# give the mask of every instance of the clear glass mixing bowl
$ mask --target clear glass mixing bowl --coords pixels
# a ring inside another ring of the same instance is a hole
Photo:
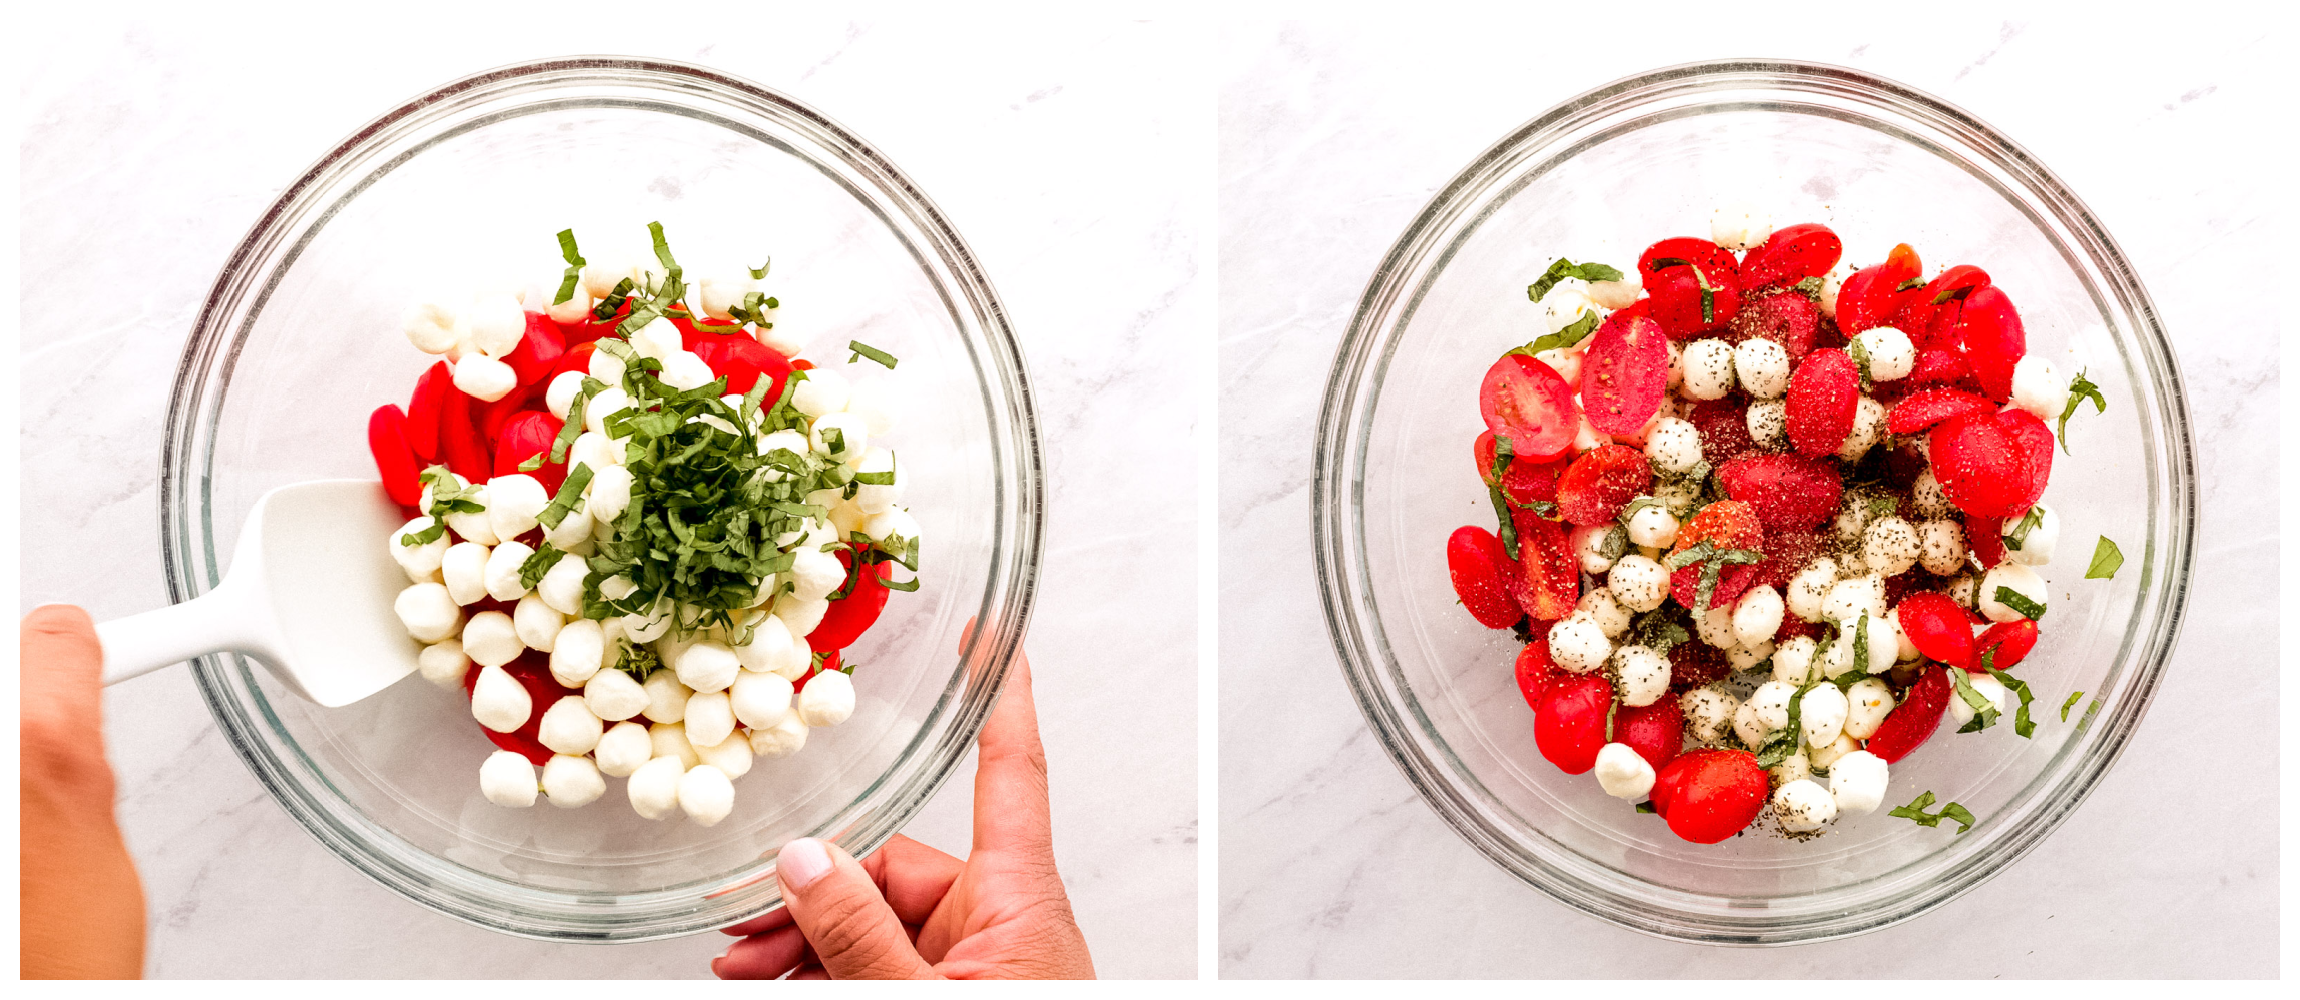
[[[347,863],[413,901],[507,934],[581,941],[641,941],[723,926],[780,904],[772,850],[794,836],[832,838],[859,856],[884,842],[930,798],[973,742],[1023,635],[1039,561],[1042,487],[1037,428],[1021,355],[996,295],[963,241],[913,183],[871,146],[818,112],[765,88],[699,67],[627,58],[566,58],[512,66],[452,82],[380,117],[327,153],[271,206],[220,273],[184,352],[167,424],[160,502],[168,587],[179,602],[215,586],[247,511],[264,491],[295,480],[374,476],[363,433],[369,411],[404,400],[428,363],[398,332],[401,312],[428,290],[497,276],[552,281],[561,265],[553,234],[572,225],[588,246],[646,247],[645,223],[660,220],[689,268],[775,260],[769,283],[818,362],[844,363],[850,337],[896,354],[906,413],[894,435],[925,540],[920,591],[894,595],[881,622],[849,651],[860,697],[853,719],[738,780],[735,813],[714,827],[639,819],[612,778],[607,798],[584,809],[498,809],[479,795],[476,768],[492,748],[470,719],[462,696],[412,678],[361,704],[327,711],[298,699],[240,657],[211,656],[196,663],[197,682],[223,733],[280,805]]]
[[[1974,887],[2037,844],[2084,800],[2142,719],[2177,636],[2190,571],[2196,498],[2191,433],[2171,345],[2130,263],[2079,200],[2034,157],[1972,116],[1904,86],[1840,67],[1776,62],[1718,62],[1675,67],[1616,82],[1577,97],[1504,137],[1452,180],[1397,241],[1370,282],[1333,366],[1320,425],[1313,496],[1317,565],[1330,633],[1361,710],[1409,781],[1459,834],[1512,875],[1583,911],[1656,936],[1728,944],[1783,944],[1854,935],[1907,919]],[[1941,734],[1893,770],[1893,805],[1927,790],[1970,807],[1981,822],[1963,836],[1878,813],[1840,820],[1827,836],[1805,843],[1752,831],[1714,847],[1681,842],[1659,821],[1540,758],[1510,664],[1518,643],[1473,621],[1453,596],[1442,551],[1450,530],[1494,517],[1470,461],[1481,375],[1502,350],[1536,336],[1524,287],[1556,257],[1626,263],[1659,237],[1707,234],[1711,208],[1742,196],[1769,207],[1777,224],[1822,221],[1846,239],[1848,260],[1875,264],[1895,242],[1913,243],[1932,272],[1955,262],[1982,265],[2022,311],[2032,352],[2059,360],[2073,347],[2109,400],[2106,414],[2074,417],[2047,494],[2064,525],[2041,644],[2017,672],[2036,690],[2039,730],[2024,741],[2003,724],[1976,735]],[[2113,580],[2082,580],[2097,534],[2116,540],[2127,560]],[[2077,689],[2087,694],[2064,724],[2057,706]],[[2085,702],[2103,703],[2087,724]]]

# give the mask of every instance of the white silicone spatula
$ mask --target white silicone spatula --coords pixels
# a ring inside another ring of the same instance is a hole
[[[375,481],[327,480],[281,486],[260,498],[250,515],[225,576],[216,588],[194,600],[96,626],[105,655],[104,682],[111,684],[202,655],[219,652],[245,653],[268,665],[276,677],[316,703],[329,708],[354,703],[414,672],[421,647],[409,634],[394,610],[394,600],[411,582],[387,549],[389,534],[405,522],[405,514]]]

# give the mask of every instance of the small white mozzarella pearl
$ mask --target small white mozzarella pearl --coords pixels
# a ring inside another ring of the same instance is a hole
[[[1785,401],[1780,399],[1756,400],[1745,412],[1745,424],[1754,443],[1762,449],[1776,450],[1786,446],[1786,424]]]
[[[596,350],[590,356],[586,366],[586,373],[603,383],[608,387],[618,389],[627,370],[627,365],[623,360],[604,350]],[[586,409],[587,414],[598,405],[596,395]]]
[[[499,806],[518,808],[530,807],[534,804],[539,788],[534,766],[523,756],[515,752],[499,750],[489,756],[483,763],[480,770],[480,786],[483,796],[489,801]]]
[[[1551,628],[1548,640],[1553,661],[1562,668],[1575,673],[1588,673],[1602,667],[1612,650],[1611,643],[1598,623],[1587,617],[1572,615]]]
[[[538,515],[550,503],[551,497],[539,481],[524,473],[492,478],[487,485],[490,525],[499,539],[509,540],[539,526]]]
[[[1933,470],[1929,466],[1920,472],[1912,487],[1912,505],[1916,514],[1927,519],[1943,519],[1951,517],[1957,512],[1947,498]]]
[[[1833,319],[1836,317],[1838,297],[1843,284],[1857,269],[1848,261],[1841,260],[1824,275],[1820,289],[1818,305],[1821,312]]]
[[[774,673],[762,673],[745,670],[737,677],[729,692],[730,707],[736,719],[750,729],[772,728],[790,713],[794,695],[792,682]]]
[[[1807,755],[1801,751],[1792,754],[1768,770],[1768,774],[1772,776],[1776,787],[1800,780],[1810,779],[1812,775],[1812,766]]]
[[[1769,585],[1759,585],[1746,591],[1734,604],[1731,619],[1733,633],[1740,646],[1753,647],[1772,638],[1777,632],[1785,617],[1786,607],[1781,594]]]
[[[906,508],[895,507],[871,516],[864,524],[863,533],[875,543],[890,543],[897,539],[915,541],[921,538],[921,526]]]
[[[547,285],[548,293],[543,297],[542,312],[557,323],[571,324],[589,321],[588,314],[594,304],[594,298],[579,279],[565,301],[554,301],[558,295],[558,283]]]
[[[700,760],[686,734],[684,723],[657,723],[649,728],[653,755],[658,758],[671,757],[679,759],[688,767],[695,766]]]
[[[1777,681],[1767,681],[1755,690],[1745,704],[1751,706],[1756,720],[1762,725],[1765,734],[1787,728],[1789,703],[1796,691],[1797,687]]]
[[[1650,441],[1652,433],[1656,430],[1662,420],[1675,417],[1674,408],[1669,405],[1665,397],[1661,405],[1656,407],[1654,414],[1639,428],[1627,435],[1619,435],[1615,437],[1616,442],[1642,450]]]
[[[741,778],[749,771],[753,763],[753,752],[746,736],[738,733],[712,746],[695,748],[703,765],[717,768],[729,778]]]
[[[1594,281],[1588,283],[1589,295],[1596,304],[1608,310],[1617,310],[1633,306],[1642,293],[1641,281],[1634,267],[1615,269],[1623,275],[1622,279],[1613,281]]]
[[[684,350],[682,333],[668,318],[657,316],[639,329],[628,335],[627,340],[632,349],[639,357],[656,359],[660,361]]]
[[[1610,522],[1596,525],[1575,526],[1568,540],[1583,572],[1600,575],[1610,568],[1612,561],[1603,554],[1604,539],[1617,527]]]
[[[1881,440],[1884,434],[1887,412],[1882,404],[1867,396],[1861,396],[1858,402],[1852,429],[1838,451],[1836,456],[1849,463],[1857,462]]]
[[[563,516],[557,526],[545,528],[544,539],[554,547],[573,553],[589,545],[595,525],[587,511],[579,504]],[[573,563],[581,567],[581,559],[562,559],[558,563]]]
[[[568,454],[570,468],[576,465],[584,465],[591,468],[595,483],[599,474],[608,467],[621,465],[624,457],[624,447],[600,432],[584,431],[571,443]]]
[[[795,594],[803,599],[821,598],[838,589],[845,582],[846,570],[834,554],[822,552],[811,547],[803,547],[794,553],[793,565],[785,578],[793,582]]]
[[[1686,395],[1697,400],[1714,400],[1722,398],[1733,388],[1735,377],[1735,359],[1733,346],[1720,338],[1708,338],[1694,341],[1686,348],[1684,358]]]
[[[874,446],[867,450],[855,467],[858,474],[896,474],[892,484],[859,484],[852,504],[863,514],[873,514],[886,510],[902,499],[903,486],[893,452]],[[874,439],[878,432],[872,431]]]
[[[500,666],[513,660],[526,648],[519,638],[514,624],[508,615],[495,611],[484,611],[472,616],[465,626],[462,637],[465,652],[474,662],[486,667]]]
[[[2012,406],[2024,410],[2046,421],[2055,420],[2065,409],[2070,393],[2070,381],[2041,356],[2030,353],[2015,364],[2011,381],[2010,402]]]
[[[1728,662],[1735,671],[1752,670],[1769,660],[1775,649],[1774,644],[1768,639],[1753,646],[1737,646],[1727,650],[1726,654]]]
[[[579,687],[586,685],[604,666],[605,652],[604,632],[597,621],[579,618],[564,624],[554,636],[550,648],[550,668],[554,677],[562,686]]]
[[[899,421],[902,410],[902,400],[891,376],[871,376],[853,381],[844,412],[861,418],[874,438],[883,436],[891,432]]]
[[[587,401],[584,413],[586,431],[605,434],[605,420],[613,414],[630,409],[630,398],[620,385],[611,384],[595,394]]]
[[[732,319],[732,308],[741,305],[745,296],[760,290],[758,281],[751,278],[748,271],[739,270],[704,275],[695,281],[690,300],[705,316],[715,320],[724,321]]]
[[[843,412],[850,396],[850,387],[847,379],[836,370],[819,367],[808,371],[805,376],[791,392],[791,405],[801,413],[812,418]]]
[[[1833,560],[1823,557],[1810,564],[1791,579],[1785,598],[1788,610],[1806,622],[1817,622],[1823,617],[1825,600],[1836,582],[1837,566]]]
[[[1681,526],[1676,516],[1663,506],[1648,506],[1640,509],[1628,519],[1626,525],[1629,542],[1638,546],[1649,548],[1664,548],[1673,545]]]
[[[516,634],[528,648],[547,653],[554,652],[556,639],[567,622],[565,616],[549,606],[540,597],[529,593],[519,599],[512,615]]]
[[[846,501],[830,508],[829,521],[832,528],[838,535],[844,537],[862,531],[873,512],[864,510],[855,503]],[[859,490],[867,490],[879,487],[863,486]]]
[[[633,476],[628,470],[618,464],[595,469],[587,500],[587,509],[595,522],[602,524],[612,523],[628,509]]]
[[[1865,626],[1861,626],[1862,618],[1848,624],[1848,630],[1843,641],[1851,642],[1854,635],[1849,628],[1857,626],[1865,628],[1868,659],[1864,672],[1874,674],[1883,673],[1890,670],[1900,657],[1900,634],[1893,619],[1888,616],[1869,615],[1865,620]]]
[[[798,693],[795,708],[799,718],[811,728],[818,728],[837,725],[847,720],[854,712],[856,701],[852,678],[842,671],[826,671],[815,674]]]
[[[562,421],[566,420],[574,398],[580,391],[585,376],[583,372],[567,371],[556,375],[548,385],[546,391],[546,406],[552,416]]]
[[[778,758],[795,752],[804,747],[809,729],[794,711],[776,725],[765,729],[753,729],[749,731],[748,738],[753,753],[760,758]]]
[[[1916,357],[1916,349],[1906,334],[1896,328],[1884,326],[1867,329],[1855,338],[1869,359],[1869,376],[1875,381],[1891,381],[1903,378],[1910,374]]]
[[[863,420],[859,417],[841,412],[822,416],[811,422],[808,435],[810,449],[830,462],[842,463],[865,454],[868,444],[869,434]]]
[[[648,675],[642,685],[649,699],[643,715],[655,723],[677,723],[683,720],[687,702],[694,692],[678,680],[674,670],[658,669]]]
[[[390,534],[386,542],[393,557],[412,582],[437,582],[444,554],[453,544],[444,533],[430,542],[416,545],[402,544],[401,539],[405,535],[419,533],[432,527],[435,522],[432,517],[425,516],[414,519]]]
[[[1883,596],[1883,578],[1878,576],[1866,575],[1836,582],[1829,589],[1821,607],[1821,617],[1843,624],[1854,622],[1865,612],[1874,618],[1882,619],[1887,611]]]
[[[534,595],[553,610],[568,616],[580,615],[583,609],[584,580],[588,574],[588,567],[580,557],[561,557],[537,584]]]
[[[594,299],[604,299],[610,296],[621,281],[630,280],[637,286],[643,261],[651,261],[651,256],[644,257],[619,249],[595,250],[585,253],[586,264],[581,274],[581,283],[585,291]]]
[[[1977,596],[1979,612],[1993,622],[2008,622],[2020,620],[2024,616],[2010,606],[1997,600],[1996,595],[1999,588],[2009,588],[2041,607],[2047,606],[2049,593],[2044,580],[2029,566],[2008,560],[1987,571],[1980,584]]]
[[[776,599],[773,610],[774,616],[781,619],[788,630],[796,638],[801,638],[813,632],[827,612],[829,602],[821,598],[806,599],[794,594],[786,593]]]
[[[1773,667],[1771,676],[1773,680],[1800,686],[1814,679],[1813,658],[1818,646],[1817,641],[1809,636],[1799,636],[1777,645],[1771,657]]]
[[[445,519],[451,531],[465,543],[474,543],[485,546],[496,545],[501,539],[493,529],[491,516],[486,509],[475,512],[455,512],[447,514]],[[477,492],[469,499],[485,508],[492,502],[486,487],[484,483],[476,488]]]
[[[1695,739],[1704,743],[1717,743],[1730,728],[1741,705],[1739,699],[1713,685],[1690,690],[1680,697],[1680,707]]]
[[[573,694],[562,697],[545,712],[539,724],[538,741],[556,753],[578,755],[590,753],[598,745],[603,733],[603,721],[589,710],[582,697]]]
[[[1729,650],[1737,646],[1738,642],[1733,629],[1731,609],[1726,607],[1711,607],[1693,616],[1697,635],[1706,644],[1724,650]]]
[[[1989,702],[1992,708],[2000,712],[2004,709],[2007,689],[1991,675],[1967,673],[1967,680],[1971,688]],[[1947,704],[1951,720],[1948,724],[1953,727],[1960,727],[1972,720],[1977,712],[1958,695],[1953,692]],[[1956,669],[1951,666],[1943,669]]]
[[[1687,474],[1702,462],[1703,454],[1698,429],[1690,422],[1672,417],[1661,420],[1647,438],[1644,452],[1656,471],[1676,475]]]
[[[1810,747],[1826,747],[1835,743],[1841,734],[1850,711],[1850,701],[1844,692],[1831,683],[1814,686],[1800,701],[1800,724],[1803,742]]]
[[[515,541],[504,541],[492,550],[482,568],[483,583],[487,596],[500,601],[516,601],[526,596],[527,588],[521,578],[520,570],[525,560],[532,556],[534,550],[523,543]]]
[[[462,542],[452,546],[443,554],[441,571],[444,588],[457,605],[469,605],[487,597],[487,568],[490,552],[488,546],[475,542]]]
[[[1861,749],[1860,743],[1852,737],[1841,733],[1836,740],[1826,746],[1813,748],[1807,752],[1813,767],[1828,768],[1845,755]]]
[[[1875,520],[1864,531],[1862,537],[1862,558],[1871,571],[1889,577],[1905,572],[1916,564],[1922,552],[1922,547],[1915,527],[1901,517],[1890,515]]]
[[[697,746],[711,746],[724,741],[734,730],[736,719],[731,709],[727,693],[722,690],[691,695],[685,708],[683,722],[689,741]]]
[[[516,372],[504,362],[484,354],[469,354],[452,364],[452,381],[455,387],[472,397],[487,402],[498,402],[518,385]]]
[[[1841,732],[1860,740],[1865,740],[1875,735],[1876,731],[1895,704],[1891,689],[1881,678],[1869,677],[1854,683],[1846,692],[1849,704],[1848,713]]]
[[[2033,508],[2040,520],[2015,547],[2013,532],[2027,517],[2006,519],[2003,523],[2005,558],[2012,562],[2034,567],[2049,564],[2057,547],[2059,519],[2051,507],[2040,503]]]
[[[1889,767],[1886,761],[1864,750],[1857,750],[1843,755],[1830,764],[1830,790],[1840,813],[1848,815],[1864,815],[1874,812],[1883,801],[1889,781]]]
[[[434,643],[454,635],[463,623],[462,610],[446,586],[436,583],[416,583],[402,590],[394,600],[394,610],[411,636],[420,642]]]
[[[1624,743],[1607,743],[1598,753],[1594,770],[1601,787],[1610,796],[1630,800],[1643,799],[1650,791],[1656,775],[1648,760]]]
[[[757,448],[762,457],[772,456],[782,462],[800,461],[803,465],[813,449],[807,436],[796,430],[787,428],[759,437]],[[781,456],[774,455],[777,451],[789,453]]]
[[[618,722],[602,736],[594,751],[599,770],[610,776],[628,776],[652,759],[652,740],[646,727],[637,722]]]
[[[658,376],[665,384],[682,391],[695,389],[710,384],[718,377],[708,364],[695,354],[680,349],[664,357],[663,367]],[[722,423],[722,429],[733,431]]]
[[[433,303],[421,303],[410,308],[403,316],[401,329],[415,347],[426,354],[439,355],[448,353],[460,340],[455,313],[449,306]]]
[[[750,642],[732,648],[739,663],[746,670],[781,674],[788,678],[792,677],[789,657],[792,647],[792,637],[787,626],[778,618],[768,615],[751,624]]]
[[[1839,807],[1833,794],[1808,778],[1798,778],[1782,785],[1774,794],[1771,801],[1775,813],[1785,832],[1802,833],[1818,830],[1836,817]]]
[[[1954,520],[1938,519],[1925,521],[1916,526],[1920,549],[1919,562],[1929,572],[1943,576],[1954,574],[1965,564],[1967,550],[1962,526]]]
[[[1895,663],[1904,663],[1918,658],[1918,652],[1902,627],[1898,619],[1898,609],[1897,605],[1886,617],[1886,621],[1892,628],[1895,644]]]
[[[1712,221],[1713,242],[1722,248],[1734,251],[1746,251],[1762,245],[1768,240],[1774,229],[1770,213],[1750,201],[1735,201],[1713,210]]]
[[[1587,340],[1570,348],[1552,348],[1536,353],[1535,359],[1550,367],[1567,385],[1578,390],[1582,364],[1586,356]]]
[[[1624,556],[1616,561],[1607,574],[1607,586],[1623,606],[1640,613],[1657,609],[1668,595],[1669,572],[1653,559],[1640,554]]]
[[[653,642],[667,635],[675,623],[671,604],[668,599],[660,598],[648,611],[623,615],[620,620],[627,635],[635,642]]]
[[[590,804],[603,796],[606,786],[599,769],[589,757],[562,753],[556,755],[543,767],[541,783],[543,790],[552,805],[562,808],[577,808]]]
[[[733,650],[725,644],[714,640],[705,640],[691,644],[680,652],[675,662],[675,668],[678,679],[693,691],[705,693],[723,691],[735,681],[741,666]]]
[[[1632,621],[1632,613],[1618,602],[1609,589],[1599,587],[1590,589],[1577,603],[1576,610],[1598,623],[1609,639],[1617,639],[1627,630]]]
[[[734,793],[729,776],[710,764],[700,764],[687,771],[679,780],[677,794],[679,806],[691,820],[705,827],[714,825],[732,812]]]
[[[492,294],[475,297],[458,317],[460,329],[467,347],[499,360],[515,351],[523,339],[526,327],[526,316],[518,300],[510,294]]]
[[[679,786],[686,769],[684,762],[678,757],[655,757],[631,774],[627,784],[627,794],[634,811],[644,818],[654,820],[665,818],[677,807]]]
[[[642,713],[652,702],[650,694],[624,671],[602,669],[594,674],[583,686],[586,705],[600,718],[610,721],[627,720]]]
[[[498,665],[488,665],[483,667],[474,685],[471,696],[471,709],[474,719],[493,731],[507,733],[515,731],[527,721],[533,709],[531,697],[525,688]]]
[[[1584,314],[1594,308],[1595,303],[1588,293],[1588,284],[1583,278],[1567,277],[1555,283],[1543,296],[1538,305],[1542,309],[1549,333],[1555,333],[1580,320]]]
[[[447,639],[425,647],[418,655],[419,671],[426,680],[445,689],[460,690],[470,664],[459,639]]]
[[[1767,736],[1767,729],[1759,718],[1757,707],[1745,701],[1738,705],[1732,719],[1732,729],[1739,742],[1745,747],[1753,751],[1761,749]]]
[[[1779,343],[1763,338],[1751,338],[1734,347],[1734,368],[1741,385],[1753,396],[1760,399],[1780,398],[1785,394],[1791,372],[1790,360],[1786,351]]]
[[[1625,645],[1613,655],[1618,690],[1623,704],[1633,707],[1651,705],[1666,693],[1671,677],[1671,665],[1665,657],[1648,647],[1641,645]]]

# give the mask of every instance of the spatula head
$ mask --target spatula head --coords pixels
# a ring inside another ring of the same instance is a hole
[[[316,703],[329,708],[350,704],[384,689],[417,669],[421,644],[411,638],[394,609],[395,597],[412,582],[389,552],[390,537],[407,519],[406,511],[390,500],[379,482],[355,480],[328,480],[293,484],[264,495],[251,517],[235,561],[253,565],[232,567],[235,573],[261,568],[254,594],[269,606],[273,670]]]

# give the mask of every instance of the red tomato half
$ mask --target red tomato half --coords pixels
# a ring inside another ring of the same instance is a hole
[[[373,411],[368,428],[368,439],[384,488],[393,501],[404,507],[414,507],[420,498],[421,485],[416,457],[406,441],[404,428],[405,418],[398,406],[388,404]]]
[[[1543,756],[1568,774],[1582,774],[1592,769],[1598,754],[1606,742],[1606,720],[1613,698],[1611,683],[1602,676],[1581,675],[1562,679],[1549,686],[1536,709],[1535,734],[1537,747]]]
[[[567,473],[565,463],[545,463],[540,468],[522,473],[518,466],[537,455],[549,456],[564,423],[544,411],[527,410],[519,413],[505,423],[499,435],[492,468],[495,476],[522,474],[530,475],[543,485],[547,493],[556,494]]]
[[[1542,464],[1559,459],[1571,450],[1582,416],[1572,388],[1548,364],[1522,354],[1506,354],[1490,367],[1481,385],[1480,406],[1488,430],[1511,439],[1514,454]]]
[[[1776,230],[1765,243],[1749,251],[1741,264],[1740,276],[1743,287],[1749,290],[1795,283],[1805,278],[1825,275],[1837,262],[1843,253],[1839,236],[1825,226],[1815,223],[1799,223]]]
[[[1658,771],[1650,798],[1657,813],[1665,819],[1673,833],[1690,842],[1706,844],[1719,843],[1750,825],[1762,811],[1768,796],[1768,776],[1752,754],[1742,750],[1698,749],[1683,753]]]
[[[427,463],[437,461],[440,456],[440,422],[446,394],[456,391],[452,384],[452,373],[448,362],[442,360],[434,364],[419,377],[412,395],[406,418],[406,433],[408,444],[418,457]]]

